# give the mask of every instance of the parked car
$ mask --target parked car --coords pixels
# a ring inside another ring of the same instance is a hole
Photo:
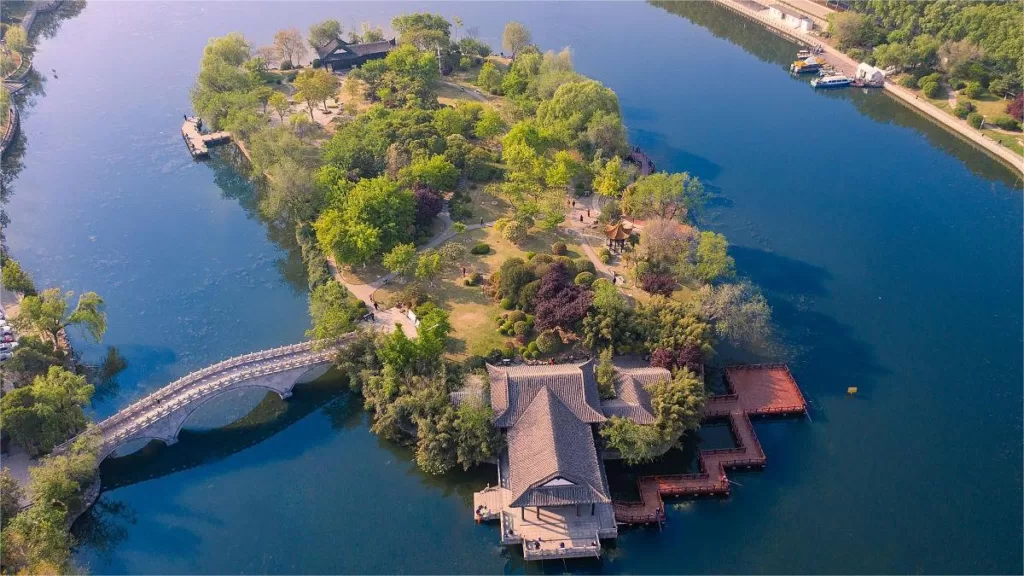
[[[13,353],[8,351],[0,351],[0,362],[2,362],[10,359],[13,357]]]
[[[8,342],[0,343],[0,351],[12,351],[18,346],[18,342],[14,341]]]

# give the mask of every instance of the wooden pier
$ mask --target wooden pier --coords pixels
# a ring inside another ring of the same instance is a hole
[[[655,165],[648,155],[638,147],[634,145],[626,159],[630,162],[638,166],[640,176],[649,176],[655,172]]]
[[[762,364],[727,368],[725,376],[729,391],[725,394],[711,397],[705,408],[705,419],[727,418],[737,444],[735,448],[704,450],[699,453],[700,472],[693,474],[643,476],[638,479],[640,502],[614,502],[615,521],[622,524],[662,523],[665,518],[664,497],[728,496],[731,485],[726,474],[727,469],[764,467],[766,459],[750,420],[751,416],[785,416],[806,414],[806,403],[787,366],[783,364]]]
[[[230,132],[223,131],[206,134],[203,134],[200,129],[200,119],[195,117],[187,117],[182,126],[182,135],[187,147],[194,159],[206,158],[209,154],[209,146],[223,144],[231,141],[232,137]]]

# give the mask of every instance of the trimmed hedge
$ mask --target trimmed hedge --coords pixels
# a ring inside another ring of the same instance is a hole
[[[481,242],[475,245],[470,249],[470,253],[476,255],[485,255],[490,253],[491,248],[488,243]]]

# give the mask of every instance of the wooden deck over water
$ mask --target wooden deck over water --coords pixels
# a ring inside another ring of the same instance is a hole
[[[631,524],[662,522],[665,516],[664,496],[691,497],[705,495],[728,495],[731,486],[726,474],[726,469],[764,467],[766,459],[750,420],[750,416],[785,415],[805,414],[806,403],[795,381],[786,366],[782,364],[758,365],[726,368],[726,381],[730,389],[728,393],[710,398],[705,409],[705,418],[727,417],[738,447],[732,448],[701,451],[699,455],[700,472],[695,474],[645,476],[637,479],[641,500],[636,502],[614,502],[615,520],[620,523]]]
[[[208,156],[209,152],[209,146],[226,143],[230,141],[232,137],[231,133],[224,131],[206,134],[202,133],[199,128],[199,119],[194,117],[186,118],[182,126],[182,135],[190,152],[194,158],[204,158]]]

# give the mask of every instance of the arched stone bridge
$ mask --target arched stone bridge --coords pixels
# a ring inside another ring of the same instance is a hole
[[[333,342],[313,341],[243,355],[220,362],[187,375],[144,397],[97,424],[95,429],[102,437],[98,460],[102,460],[124,445],[139,440],[159,440],[170,446],[176,442],[181,429],[191,414],[208,402],[226,392],[250,388],[261,388],[275,392],[283,399],[290,396],[295,385],[318,378],[327,371],[338,348],[348,343],[355,335],[347,335]],[[54,453],[65,452],[76,439],[72,439],[55,448]]]

